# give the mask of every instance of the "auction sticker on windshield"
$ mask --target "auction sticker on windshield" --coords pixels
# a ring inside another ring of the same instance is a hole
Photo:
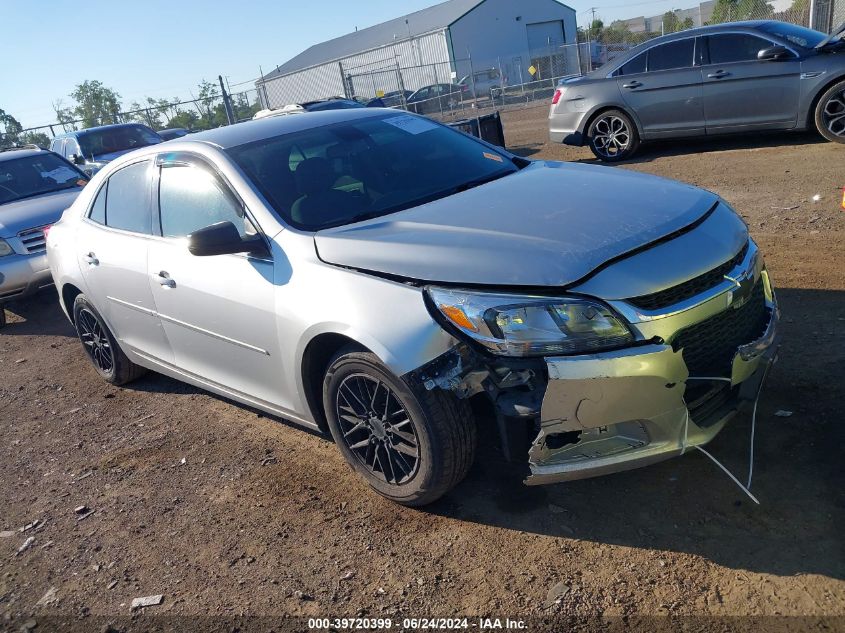
[[[401,129],[411,134],[416,135],[437,128],[437,124],[427,120],[409,115],[401,115],[384,119],[384,122]]]

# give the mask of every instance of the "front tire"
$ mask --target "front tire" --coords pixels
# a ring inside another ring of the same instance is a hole
[[[591,123],[588,130],[589,146],[596,157],[605,162],[617,162],[626,160],[633,156],[639,147],[640,141],[637,129],[630,117],[620,110],[608,110],[597,116]]]
[[[330,364],[324,379],[323,402],[330,431],[346,461],[379,494],[397,503],[408,506],[421,506],[434,502],[458,484],[466,475],[473,462],[476,444],[476,426],[468,404],[449,393],[437,390],[415,393],[402,379],[393,375],[374,354],[348,348],[338,353]]]
[[[824,93],[819,100],[815,114],[815,125],[820,134],[830,141],[838,143],[845,143],[845,81],[840,81]]]
[[[146,373],[146,369],[132,362],[122,351],[99,313],[83,294],[79,294],[76,298],[73,305],[73,322],[80,340],[90,361],[100,376],[109,383],[119,386],[136,379]]]

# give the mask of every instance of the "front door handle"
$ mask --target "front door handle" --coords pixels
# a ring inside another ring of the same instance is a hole
[[[730,75],[730,73],[723,70],[719,70],[715,72],[708,74],[707,77],[711,79],[721,79]]]
[[[633,89],[638,88],[643,86],[644,85],[640,82],[635,80],[623,85],[623,87],[629,89]]]
[[[160,272],[152,276],[158,281],[158,283],[162,286],[166,288],[176,288],[176,282],[170,278],[169,274],[165,271],[160,271]]]
[[[95,266],[99,265],[99,261],[93,252],[90,252],[84,255],[84,260],[91,266]]]

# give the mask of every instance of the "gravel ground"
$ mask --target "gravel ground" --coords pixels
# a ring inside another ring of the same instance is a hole
[[[131,627],[132,599],[162,594],[161,604],[144,608],[146,615],[193,616],[473,616],[524,617],[539,631],[542,618],[638,617],[643,616],[845,616],[842,403],[845,398],[845,213],[840,207],[844,150],[810,135],[778,135],[770,137],[656,144],[623,168],[675,178],[716,191],[742,213],[766,256],[782,305],[784,344],[760,403],[754,491],[763,504],[755,507],[704,455],[692,454],[637,471],[568,484],[536,488],[522,487],[518,472],[484,451],[466,482],[435,505],[420,511],[398,507],[372,494],[349,470],[329,440],[153,373],[124,389],[100,382],[50,292],[8,308],[9,325],[0,335],[0,619],[0,629],[36,624],[43,631],[74,621],[91,631],[95,622],[115,621],[117,629]],[[508,145],[531,158],[591,161],[589,150],[547,144],[544,106],[504,115]],[[712,452],[738,473],[746,470],[750,420],[737,417],[711,445]],[[845,626],[845,619],[797,619],[787,620],[797,628]],[[722,630],[724,620],[703,618],[700,630]]]

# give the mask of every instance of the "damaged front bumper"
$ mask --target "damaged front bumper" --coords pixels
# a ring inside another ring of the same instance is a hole
[[[581,479],[640,467],[682,454],[692,446],[708,444],[744,403],[755,399],[769,366],[776,359],[779,312],[772,291],[768,288],[767,314],[769,319],[764,332],[758,339],[737,348],[729,376],[690,377],[682,352],[667,344],[657,344],[587,356],[546,359],[549,379],[540,414],[540,430],[529,451],[530,475],[525,483],[533,485]],[[712,392],[705,397],[712,405],[692,409],[686,398],[689,387],[696,380],[712,384]]]

